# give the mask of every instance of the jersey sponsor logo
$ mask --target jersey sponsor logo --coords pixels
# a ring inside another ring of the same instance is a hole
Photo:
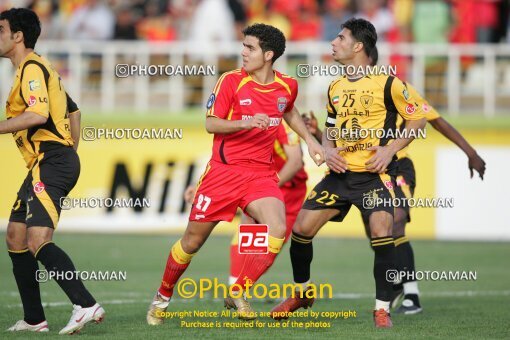
[[[279,126],[281,122],[282,118],[269,118],[269,126],[271,127],[275,126]],[[242,115],[241,118],[241,120],[248,120],[253,119],[253,116],[251,115]],[[260,114],[265,114],[263,113],[257,113]]]
[[[277,107],[279,112],[284,112],[287,106],[287,98],[283,97],[279,97],[277,101]]]
[[[402,93],[406,101],[408,101],[409,97],[409,93],[407,89],[405,88]]]
[[[431,106],[427,105],[427,103],[423,103],[422,108],[422,110],[426,113],[427,113],[430,111],[430,107]]]
[[[212,93],[209,98],[207,102],[206,108],[209,109],[212,107],[215,101],[216,97],[214,93]]]
[[[268,225],[258,224],[242,224],[239,226],[238,239],[238,250],[240,254],[267,254],[269,246],[269,240]]]
[[[339,103],[339,96],[336,96],[332,98],[332,103],[335,105]]]
[[[37,102],[37,100],[35,96],[31,96],[29,97],[28,106],[30,107],[34,106]]]
[[[45,186],[43,182],[39,182],[35,183],[33,188],[34,192],[34,193],[38,194],[42,193],[45,189]]]
[[[48,103],[48,99],[45,97],[40,97],[38,98],[39,102],[44,103]]]
[[[405,109],[405,110],[408,115],[412,115],[415,111],[415,108],[413,104],[408,104]]]
[[[205,218],[205,215],[201,214],[196,214],[195,217],[196,220],[201,220],[199,219]]]
[[[248,106],[252,104],[252,103],[251,99],[247,98],[249,99],[241,99],[240,101],[240,105],[243,106]]]
[[[393,183],[391,181],[387,180],[385,182],[384,180],[384,185],[385,185],[387,189],[392,190],[393,190]]]
[[[357,118],[352,118],[352,120],[348,120],[344,121],[341,125],[341,130],[340,139],[344,140],[346,142],[356,142],[361,139],[361,131],[360,133],[361,127]],[[350,129],[348,126],[347,126],[350,121],[351,123]]]
[[[40,81],[38,80],[30,80],[29,83],[29,89],[30,91],[34,91],[40,89]]]

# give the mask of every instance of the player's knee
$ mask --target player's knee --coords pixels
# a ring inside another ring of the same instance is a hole
[[[393,227],[392,233],[394,237],[398,237],[406,235],[405,234],[405,227],[407,223],[408,216],[406,211],[403,209],[397,208],[396,210],[395,208],[395,213]]]
[[[10,250],[22,250],[27,248],[26,236],[23,232],[23,235],[19,235],[19,233],[13,226],[10,222],[7,228],[6,236],[6,240],[7,248]]]
[[[186,238],[188,239],[183,238],[181,241],[181,246],[185,253],[189,254],[193,254],[199,251],[205,240],[203,241],[200,239],[196,237]]]

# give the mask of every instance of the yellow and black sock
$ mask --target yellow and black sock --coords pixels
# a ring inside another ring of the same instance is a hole
[[[55,275],[55,279],[60,287],[66,294],[73,304],[78,305],[84,308],[93,306],[96,302],[95,300],[84,286],[80,278],[75,275],[67,276],[69,272],[75,273],[76,271],[74,264],[66,253],[52,242],[42,244],[35,254],[36,259],[40,261],[46,268],[48,272],[51,271],[61,274],[59,275]]]
[[[9,250],[9,255],[13,265],[13,271],[22,302],[24,313],[24,321],[32,325],[38,324],[46,320],[41,301],[39,282],[36,279],[36,271],[39,270],[37,261],[34,256],[26,249],[19,251],[15,251]]]
[[[302,283],[306,282],[310,280],[310,268],[313,257],[313,246],[312,241],[313,237],[309,237],[305,236],[292,232],[291,237],[290,254],[292,265],[294,280],[294,282],[298,283]]]
[[[393,237],[388,236],[386,237],[371,238],[371,245],[375,253],[373,274],[375,279],[376,287],[376,299],[383,301],[391,301],[393,286],[393,282],[387,280],[387,271],[395,268],[395,250]]]

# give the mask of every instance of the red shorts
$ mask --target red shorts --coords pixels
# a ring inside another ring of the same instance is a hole
[[[306,181],[298,182],[295,186],[291,187],[284,187],[280,188],[283,194],[284,198],[286,213],[286,239],[290,234],[298,214],[301,208],[306,197],[307,188],[306,185]]]
[[[239,206],[244,211],[248,204],[258,199],[266,197],[274,197],[284,202],[282,193],[278,185],[279,178],[274,170],[264,170],[254,169],[238,166],[225,164],[211,160],[197,187],[189,219],[189,221],[207,222],[218,221],[232,221]]]

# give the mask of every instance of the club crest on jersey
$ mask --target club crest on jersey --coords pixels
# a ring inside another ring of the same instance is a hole
[[[367,109],[372,105],[373,101],[373,97],[368,95],[363,95],[360,97],[362,106],[366,109]]]
[[[35,96],[31,96],[29,97],[28,106],[30,107],[34,106],[37,102],[37,100]]]
[[[38,89],[40,89],[40,81],[38,80],[30,80],[29,83],[29,89],[30,91],[34,91]]]
[[[279,112],[284,112],[287,106],[287,98],[283,97],[279,97],[277,101],[277,107]]]
[[[422,108],[423,112],[428,113],[430,110],[430,106],[427,105],[427,103],[423,103]]]
[[[405,109],[405,110],[408,115],[412,115],[415,111],[415,108],[413,104],[408,104]]]
[[[209,98],[206,105],[206,108],[209,109],[213,106],[214,103],[216,98],[214,93],[212,93]]]
[[[45,186],[43,182],[37,182],[36,184],[35,182],[33,189],[35,194],[39,194],[43,192],[45,190]]]

